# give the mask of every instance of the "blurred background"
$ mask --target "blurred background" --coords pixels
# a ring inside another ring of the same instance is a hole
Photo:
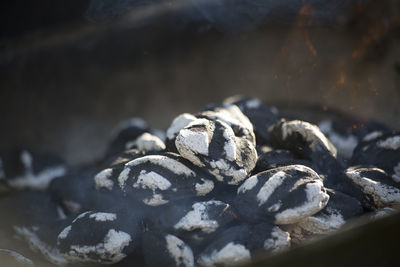
[[[323,116],[324,112],[337,112],[379,121],[400,129],[399,110],[400,92],[400,1],[392,0],[286,0],[278,1],[212,0],[98,0],[42,1],[15,0],[1,1],[0,60],[0,111],[1,117],[0,150],[6,150],[18,145],[26,145],[36,150],[51,150],[66,158],[72,164],[89,162],[101,156],[105,149],[113,127],[121,120],[132,116],[144,118],[153,127],[165,129],[175,116],[183,112],[195,112],[208,103],[217,102],[236,93],[260,98],[266,103],[277,106],[283,112],[295,112],[300,119],[310,113],[314,116]]]

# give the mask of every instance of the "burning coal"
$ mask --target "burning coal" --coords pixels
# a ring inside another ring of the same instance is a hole
[[[259,99],[232,97],[217,105],[213,104],[196,114],[183,114],[174,119],[165,133],[151,128],[141,119],[130,119],[117,128],[105,157],[99,162],[77,168],[68,167],[56,156],[40,155],[24,150],[1,157],[0,174],[2,191],[10,193],[0,198],[0,209],[10,217],[2,222],[2,229],[11,229],[36,252],[55,265],[75,264],[93,262],[100,264],[120,264],[128,266],[228,266],[250,262],[256,253],[278,253],[312,238],[334,232],[351,220],[368,212],[372,218],[377,214],[394,212],[400,206],[400,133],[377,123],[349,120],[323,121],[318,126],[304,121],[281,118],[275,108],[264,105]]]

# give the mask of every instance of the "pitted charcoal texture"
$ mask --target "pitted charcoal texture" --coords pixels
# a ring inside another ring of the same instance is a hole
[[[356,187],[359,188],[363,194],[362,203],[365,208],[375,210],[381,209],[387,207],[395,207],[400,208],[400,184],[398,181],[381,169],[373,167],[352,167],[346,170],[347,177],[348,177]]]
[[[211,174],[220,182],[226,183],[232,185],[236,185],[245,179],[254,167],[256,163],[257,153],[252,143],[245,138],[236,137],[231,127],[225,123],[219,120],[213,121],[205,119],[196,119],[180,131],[176,139],[175,144],[179,152],[182,156]]]
[[[259,99],[255,98],[244,97],[238,96],[228,98],[223,102],[226,104],[233,104],[238,106],[245,116],[246,115],[254,126],[254,132],[256,136],[258,144],[265,144],[269,143],[269,137],[268,128],[274,124],[279,120],[278,113],[277,109],[274,107],[270,107],[262,103]]]
[[[322,210],[327,204],[329,197],[318,174],[308,167],[301,165],[292,165],[289,166],[277,168],[262,172],[247,179],[238,189],[237,196],[234,202],[234,206],[238,211],[240,216],[250,221],[265,221],[278,224],[291,224],[302,220]]]

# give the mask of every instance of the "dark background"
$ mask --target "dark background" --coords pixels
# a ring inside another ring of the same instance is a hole
[[[257,6],[250,6],[244,1],[235,0],[233,5],[221,5],[217,8],[205,5],[187,6],[171,1],[100,0],[88,1],[18,1],[1,2],[0,61],[0,109],[2,130],[0,134],[0,151],[6,151],[17,145],[29,146],[37,150],[51,150],[63,156],[72,164],[88,162],[102,155],[113,127],[121,120],[133,116],[142,117],[155,127],[165,129],[176,115],[183,112],[195,112],[209,102],[217,102],[233,94],[244,94],[258,97],[267,103],[278,106],[283,113],[290,112],[298,117],[317,121],[335,111],[367,119],[374,119],[396,128],[400,127],[398,116],[400,99],[399,78],[400,60],[399,27],[400,2],[392,0],[380,1],[333,1],[312,0],[306,1],[284,0],[280,5],[270,6],[277,1],[253,1],[266,4],[261,9]]]
[[[374,119],[400,130],[400,77],[400,0],[367,1],[298,0],[263,1],[270,4],[280,2],[277,6],[264,6],[264,13],[240,4],[246,1],[232,0],[238,5],[214,7],[201,6],[197,8],[168,4],[169,1],[141,1],[136,5],[129,5],[133,1],[88,0],[50,1],[9,0],[0,2],[0,154],[16,146],[27,146],[37,150],[51,150],[65,157],[70,164],[89,163],[103,154],[113,128],[120,120],[133,116],[142,117],[155,127],[166,129],[174,117],[183,112],[196,112],[207,103],[220,101],[233,94],[243,94],[258,97],[266,103],[277,106],[282,114],[317,122],[324,118],[339,114],[353,115],[367,120]],[[347,265],[380,266],[393,266],[399,235],[399,214],[374,224],[366,224],[362,219],[354,230],[347,230],[311,245],[297,248],[279,256],[267,259],[261,258],[255,266],[343,266]],[[7,247],[14,241],[0,235],[0,246]],[[113,2],[119,4],[99,8],[100,2]]]

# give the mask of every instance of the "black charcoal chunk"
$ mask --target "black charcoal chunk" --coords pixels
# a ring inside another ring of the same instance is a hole
[[[387,173],[392,176],[392,179],[400,183],[400,132],[385,134],[372,140],[368,141],[364,141],[359,144],[356,148],[353,156],[351,162],[352,165],[371,165],[383,169]]]
[[[125,167],[125,164],[135,159],[148,155],[154,154],[155,153],[141,151],[137,149],[128,149],[121,153],[117,154],[117,155],[107,160],[100,166],[105,167],[94,176],[95,188],[98,190],[105,190],[112,191],[120,173]]]
[[[250,221],[265,221],[278,224],[290,224],[298,222],[322,210],[328,203],[329,197],[318,174],[308,167],[301,165],[289,165],[291,166],[281,167],[262,172],[247,179],[238,189],[236,198],[234,201],[234,205],[240,216]]]
[[[360,202],[356,199],[343,193],[331,189],[327,189],[327,192],[330,197],[328,204],[319,212],[293,225],[288,226],[287,228],[283,227],[283,228],[290,233],[293,242],[298,244],[310,238],[315,236],[328,234],[341,228],[348,220],[360,215],[364,212]]]
[[[290,235],[277,227],[266,223],[262,223],[255,225],[249,225],[245,224],[228,228],[218,236],[215,240],[211,242],[197,258],[197,264],[200,266],[229,266],[246,263],[250,262],[252,257],[255,253],[263,251],[276,252],[288,247],[290,244]]]
[[[124,160],[122,162],[99,172],[97,167],[93,167],[77,168],[70,172],[66,176],[55,179],[51,184],[49,188],[49,191],[54,200],[61,206],[66,215],[77,215],[83,212],[91,210],[114,211],[119,207],[126,207],[121,203],[126,203],[127,199],[118,186],[117,179],[124,166]],[[133,209],[133,207],[137,208],[142,204],[129,198],[129,204]]]
[[[73,220],[71,224],[63,229],[59,234],[57,240],[57,245],[64,258],[71,262],[95,262],[105,264],[110,264],[118,262],[124,258],[138,246],[139,246],[141,233],[139,226],[139,219],[130,214],[121,215],[116,213],[89,211],[81,214]]]
[[[149,152],[156,151],[162,151],[166,149],[166,146],[162,140],[157,136],[147,132],[145,132],[139,136],[134,140],[127,143],[125,147],[126,149],[130,149],[135,148],[141,151]]]
[[[208,239],[221,229],[235,220],[237,216],[229,205],[223,202],[215,200],[210,200],[208,201],[189,203],[184,203],[172,204],[157,215],[157,219],[155,220],[157,227],[166,231],[173,233],[187,241],[191,244],[198,245],[206,239]]]
[[[124,151],[130,147],[128,146],[133,146],[136,139],[142,135],[148,133],[156,136],[161,140],[157,140],[157,144],[160,141],[164,142],[165,138],[164,133],[158,130],[151,129],[145,121],[139,118],[131,118],[120,123],[113,132],[110,144],[106,153],[106,157],[113,156]]]
[[[160,232],[146,232],[143,237],[143,250],[145,261],[147,266],[184,267],[194,267],[194,258],[193,253],[190,247],[183,241],[174,235]]]
[[[166,204],[171,200],[204,196],[210,193],[214,188],[214,183],[208,175],[200,170],[184,158],[176,154],[170,153],[156,155],[150,155],[135,159],[125,164],[124,168],[119,174],[116,182],[121,190],[127,195],[149,206],[158,206]]]
[[[234,132],[235,136],[246,139],[250,142],[255,146],[256,143],[253,126],[249,119],[242,112],[237,105],[227,104],[221,107],[216,107],[211,110],[206,110],[201,112],[196,115],[197,118],[205,118],[213,121],[218,120],[223,122],[230,126]]]
[[[400,208],[400,182],[396,179],[389,175],[383,170],[378,168],[372,167],[351,167],[346,170],[346,175],[352,182],[355,186],[361,190],[363,194],[362,203],[365,208],[375,210],[381,209],[387,207]]]
[[[175,141],[175,145],[182,156],[197,166],[201,167],[215,177],[218,181],[232,185],[236,185],[245,179],[255,166],[257,158],[257,153],[253,144],[245,138],[236,137],[231,127],[225,123],[219,120],[213,121],[205,119],[198,119],[193,121],[185,127],[181,129]]]
[[[1,263],[3,266],[22,267],[31,267],[35,266],[32,260],[28,258],[13,250],[5,249],[0,249],[0,257]]]
[[[178,152],[175,145],[175,140],[177,136],[179,133],[179,131],[185,127],[193,121],[197,119],[196,117],[188,113],[183,113],[178,116],[173,120],[166,133],[166,146],[168,151],[178,153]]]
[[[290,121],[281,120],[281,121],[273,126],[269,130],[270,134],[271,144],[274,148],[288,149],[301,159],[310,160],[314,170],[325,177],[324,185],[345,192],[350,192],[351,188],[346,184],[342,173],[344,169],[342,162],[337,159],[337,153],[336,149],[333,145],[320,130],[317,126],[307,122],[298,120]]]
[[[273,149],[264,153],[260,153],[257,161],[255,169],[253,171],[254,174],[267,170],[278,167],[290,165],[297,165],[295,164],[304,165],[310,167],[313,165],[310,161],[298,159],[291,151],[283,149]]]
[[[5,155],[0,157],[0,183],[9,188],[18,189],[22,189],[26,188],[36,190],[42,190],[46,189],[51,181],[56,178],[64,175],[67,171],[67,167],[64,161],[58,156],[51,153],[38,153],[30,151],[26,149],[17,149],[7,152]]]
[[[238,96],[228,98],[223,103],[237,105],[244,114],[248,117],[254,128],[254,132],[256,136],[258,144],[265,144],[269,143],[269,137],[268,128],[274,124],[279,120],[278,113],[277,109],[274,107],[270,107],[262,103],[259,99],[255,98],[250,98]]]
[[[320,129],[329,139],[334,145],[337,149],[339,155],[346,159],[350,159],[356,146],[357,146],[359,142],[363,141],[371,140],[375,138],[380,136],[389,131],[387,127],[379,123],[371,121],[365,121],[359,120],[349,117],[341,117],[334,120],[325,120],[319,123],[318,125]]]

